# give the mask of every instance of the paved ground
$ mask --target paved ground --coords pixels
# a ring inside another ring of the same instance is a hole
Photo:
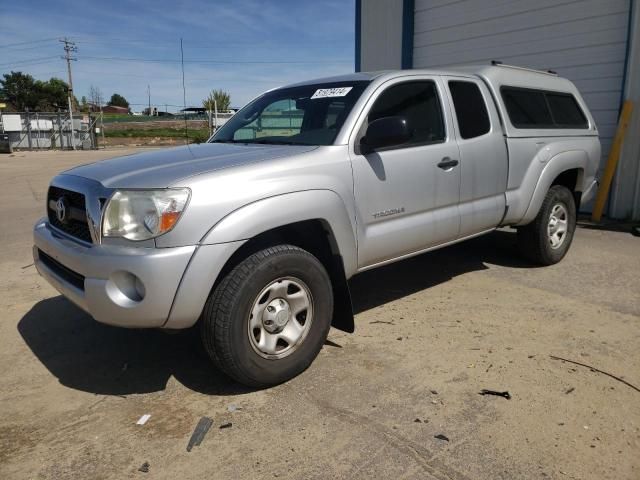
[[[534,269],[519,259],[511,231],[500,232],[356,277],[351,285],[357,310],[357,332],[353,336],[335,331],[311,369],[288,384],[262,391],[245,391],[212,370],[192,334],[168,335],[155,331],[130,331],[99,325],[69,303],[38,277],[31,264],[31,226],[44,211],[44,197],[49,177],[66,167],[115,155],[111,152],[22,153],[0,157],[0,307],[4,312],[0,326],[0,479],[235,478],[306,478],[512,479],[521,478],[588,479],[640,479],[640,392],[598,372],[549,358],[555,355],[589,364],[640,386],[640,239],[626,233],[580,228],[568,257],[558,266]],[[206,414],[216,423],[200,446],[187,453],[185,447],[198,419]],[[482,388],[509,390],[513,399],[479,396]],[[135,425],[142,414],[152,414],[145,426]],[[137,471],[144,462],[150,462],[148,474]],[[232,422],[232,428],[218,429],[223,422]],[[231,403],[243,409],[230,413]]]

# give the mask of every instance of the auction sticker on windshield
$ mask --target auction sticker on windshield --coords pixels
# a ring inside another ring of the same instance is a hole
[[[337,88],[319,89],[309,98],[313,99],[333,97],[342,97],[346,96],[353,87],[339,87]]]

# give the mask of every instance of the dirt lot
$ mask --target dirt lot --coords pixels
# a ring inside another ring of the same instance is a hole
[[[100,325],[62,298],[38,276],[31,264],[31,226],[44,212],[46,185],[53,174],[68,167],[129,151],[22,153],[0,157],[0,239],[0,307],[4,312],[0,326],[0,479],[243,478],[303,478],[508,479],[531,478],[578,479],[639,479],[640,471],[640,393],[608,376],[549,357],[555,355],[592,365],[640,386],[640,239],[626,233],[580,227],[568,257],[554,268],[532,268],[515,253],[515,233],[504,231],[358,276],[352,281],[357,330],[353,336],[336,331],[308,372],[283,386],[261,391],[247,391],[212,370],[191,332],[170,336],[157,331],[132,331]],[[187,453],[185,446],[201,416],[210,416],[215,423],[200,446]],[[482,388],[510,391],[513,399],[478,395]],[[145,425],[135,425],[142,414],[152,415]],[[137,470],[144,462],[149,462],[148,474]],[[232,422],[232,428],[218,429],[224,422]],[[242,409],[230,413],[230,404]]]

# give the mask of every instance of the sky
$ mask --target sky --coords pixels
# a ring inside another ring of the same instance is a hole
[[[29,73],[37,79],[46,80],[53,76],[67,80],[66,62],[62,58],[63,46],[59,39],[66,37],[75,42],[77,61],[72,62],[74,93],[78,99],[89,94],[90,85],[98,87],[107,101],[114,91],[126,97],[134,111],[141,111],[148,102],[147,87],[151,93],[151,103],[163,110],[178,111],[183,104],[180,38],[183,42],[186,106],[201,106],[202,101],[212,89],[222,89],[230,93],[232,107],[240,107],[265,90],[297,81],[354,71],[355,0],[146,0],[142,1],[128,0],[79,1],[65,0],[0,0],[0,75],[14,71]]]

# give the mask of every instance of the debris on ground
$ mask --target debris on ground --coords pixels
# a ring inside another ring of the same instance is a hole
[[[571,360],[560,357],[555,356],[550,354],[550,358],[567,362],[587,368],[594,372],[600,373],[610,377],[626,385],[639,392],[640,392],[640,388],[617,376],[589,365]]]
[[[486,374],[493,366],[493,364],[490,364],[485,371]]]
[[[396,324],[392,321],[374,320],[376,321],[369,322],[369,324],[385,324],[394,325]]]
[[[31,263],[31,264],[23,266],[24,267],[21,267],[22,270],[26,269],[35,265],[33,264],[35,263]]]
[[[501,391],[496,391],[492,390],[482,389],[480,393],[478,394],[483,395],[488,395],[499,396],[509,400],[512,398],[509,392],[507,391],[499,392]]]
[[[422,423],[422,421],[418,418],[417,417],[414,421],[414,423]]]
[[[232,423],[230,422],[228,422],[223,424],[218,428],[223,429],[224,429],[232,427]]]
[[[199,421],[194,430],[186,448],[188,453],[192,450],[193,446],[199,446],[203,440],[206,434],[209,430],[213,424],[213,420],[208,417],[202,417]]]
[[[232,413],[236,411],[238,411],[242,410],[242,407],[238,406],[234,404],[230,404],[229,406],[228,404],[227,410]]]
[[[435,435],[434,438],[445,441],[449,442],[450,441],[448,437],[443,434],[437,434],[439,435]]]
[[[432,389],[432,390],[429,391],[434,395],[438,395],[438,392],[437,391]]]
[[[570,388],[565,391],[565,394],[569,394],[573,392],[576,389],[573,387]]]
[[[145,461],[138,469],[138,471],[145,473],[148,473],[150,465],[149,462]]]
[[[136,423],[138,425],[143,425],[148,421],[151,416],[150,414],[143,414]]]

